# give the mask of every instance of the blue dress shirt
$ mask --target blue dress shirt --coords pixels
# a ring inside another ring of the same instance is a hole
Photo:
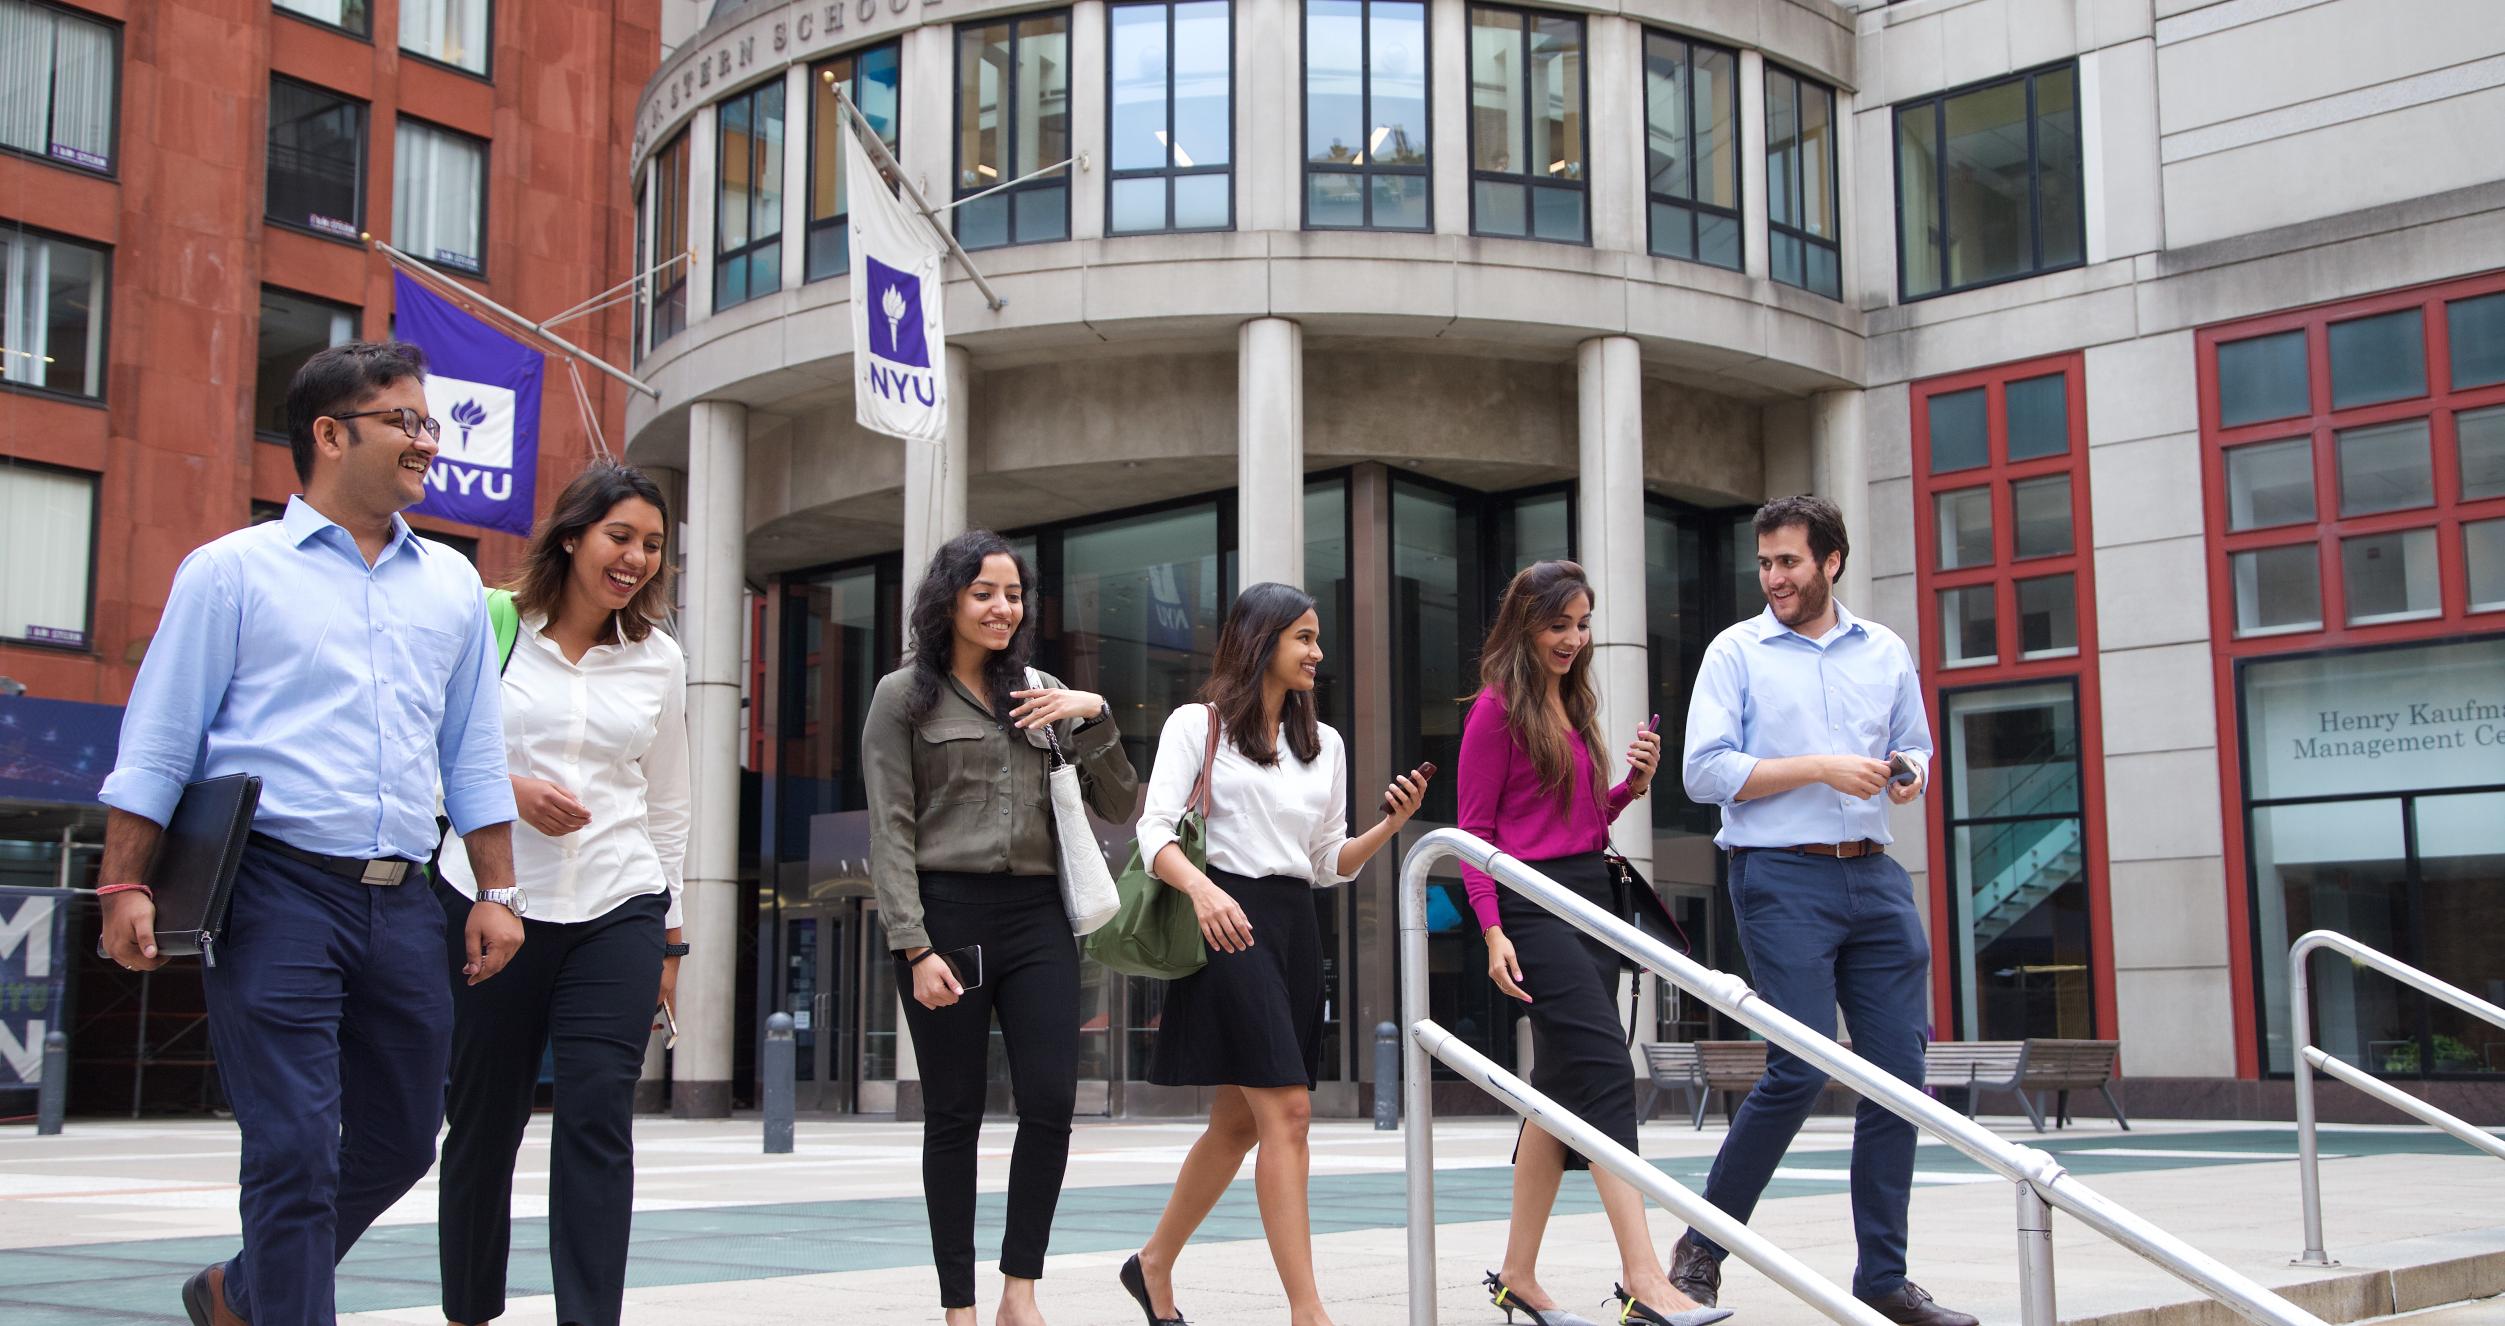
[[[493,637],[477,572],[459,553],[421,539],[396,515],[393,536],[370,568],[349,532],[296,497],[282,519],[228,534],[192,552],[180,566],[125,711],[117,765],[102,787],[103,803],[164,825],[188,781],[238,772],[263,778],[255,829],[305,851],[344,857],[426,859],[436,842],[436,791],[456,831],[464,833],[516,818],[502,738]]]
[[[1770,608],[1721,632],[1707,649],[1692,696],[1686,731],[1683,784],[1693,801],[1720,805],[1723,827],[1714,840],[1723,848],[1783,847],[1862,840],[1891,843],[1885,792],[1858,799],[1820,782],[1743,802],[1738,795],[1760,759],[1816,755],[1856,755],[1882,760],[1896,750],[1927,772],[1932,745],[1914,662],[1904,642],[1886,626],[1855,617],[1838,602],[1835,627],[1814,641],[1781,624]]]

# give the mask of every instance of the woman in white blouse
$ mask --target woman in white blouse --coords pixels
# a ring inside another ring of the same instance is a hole
[[[1357,838],[1347,835],[1348,771],[1341,736],[1318,721],[1312,691],[1323,654],[1314,599],[1294,587],[1266,582],[1244,590],[1227,613],[1202,703],[1182,706],[1164,727],[1138,828],[1139,847],[1160,880],[1191,897],[1208,950],[1207,966],[1169,986],[1149,1077],[1158,1084],[1215,1086],[1209,1125],[1187,1156],[1159,1224],[1145,1247],[1121,1269],[1121,1279],[1153,1326],[1175,1326],[1171,1268],[1187,1242],[1257,1145],[1256,1188],[1264,1229],[1296,1326],[1329,1326],[1313,1270],[1307,1201],[1309,1096],[1317,1075],[1323,1006],[1319,930],[1310,890],[1343,884],[1399,832],[1421,801],[1431,769],[1403,775],[1384,792],[1385,818]],[[1213,758],[1204,873],[1175,841],[1176,826],[1205,760]],[[1218,750],[1208,750],[1211,710],[1217,714]]]
[[[514,827],[514,911],[522,917],[526,941],[497,981],[453,985],[455,1018],[440,1186],[439,1247],[446,1320],[482,1324],[504,1313],[514,1158],[532,1110],[544,1047],[554,1045],[554,1085],[549,1237],[557,1321],[584,1326],[614,1326],[620,1317],[632,1209],[632,1100],[651,1032],[672,1000],[682,943],[680,890],[691,809],[683,654],[657,625],[669,602],[662,557],[668,518],[662,492],[638,469],[600,462],[570,483],[533,539],[512,583],[520,624],[503,671],[501,695],[507,759],[521,819]],[[474,884],[465,852],[442,854],[443,896],[456,954]]]

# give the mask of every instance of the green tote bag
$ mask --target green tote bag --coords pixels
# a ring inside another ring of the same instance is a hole
[[[1206,950],[1190,899],[1152,875],[1135,839],[1127,864],[1116,881],[1120,908],[1113,919],[1086,937],[1086,953],[1097,963],[1124,974],[1170,980],[1193,974],[1207,963]],[[1202,769],[1176,827],[1178,844],[1196,868],[1206,869],[1206,819],[1211,803],[1211,777],[1219,734],[1217,714],[1211,707]]]

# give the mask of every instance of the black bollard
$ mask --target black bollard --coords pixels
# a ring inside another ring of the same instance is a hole
[[[1399,1127],[1401,1108],[1402,1061],[1398,1027],[1386,1020],[1376,1027],[1375,1067],[1374,1126],[1377,1131],[1395,1130]]]
[[[767,1018],[762,1064],[764,1154],[790,1154],[794,1148],[796,1043],[792,1016],[778,1011]]]
[[[38,1136],[54,1136],[62,1133],[68,1082],[68,1039],[64,1032],[55,1029],[45,1036],[38,1099]]]

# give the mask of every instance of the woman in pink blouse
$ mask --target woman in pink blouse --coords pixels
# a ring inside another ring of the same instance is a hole
[[[1589,654],[1594,597],[1581,567],[1567,561],[1543,561],[1518,573],[1506,589],[1481,653],[1481,685],[1465,724],[1458,765],[1459,825],[1609,910],[1618,908],[1605,851],[1609,825],[1627,804],[1648,792],[1659,760],[1659,738],[1640,729],[1626,752],[1629,775],[1613,788],[1607,782]],[[1468,896],[1488,950],[1488,975],[1503,992],[1527,1005],[1533,1033],[1533,1085],[1631,1152],[1638,1147],[1634,1081],[1617,1007],[1619,954],[1465,866]],[[1585,1319],[1562,1311],[1536,1280],[1537,1253],[1566,1168],[1591,1168],[1553,1135],[1525,1126],[1516,1148],[1511,1223],[1505,1261],[1485,1282],[1495,1305],[1538,1326],[1587,1326]],[[1618,1321],[1703,1326],[1729,1315],[1726,1309],[1702,1309],[1671,1286],[1651,1242],[1642,1194],[1602,1169],[1591,1171],[1621,1254]]]

